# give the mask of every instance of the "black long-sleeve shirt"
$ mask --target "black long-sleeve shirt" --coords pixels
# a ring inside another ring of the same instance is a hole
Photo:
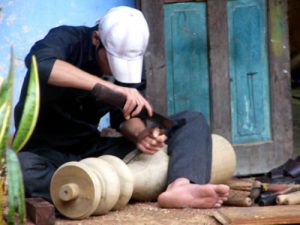
[[[36,55],[40,80],[41,96],[41,105],[37,124],[33,134],[23,150],[34,148],[41,146],[46,146],[60,151],[76,153],[80,153],[91,144],[99,135],[98,127],[99,119],[110,110],[109,106],[97,102],[90,92],[72,88],[67,88],[59,87],[48,84],[48,80],[55,60],[59,59],[68,62],[77,67],[91,74],[101,77],[102,73],[96,61],[96,51],[95,47],[92,43],[92,34],[98,27],[88,27],[60,26],[49,31],[45,38],[35,43],[31,49],[25,60],[27,68],[30,68],[31,60],[31,56]],[[16,127],[18,127],[24,104],[29,77],[29,72],[28,70],[23,84],[20,98],[15,109],[15,117]]]

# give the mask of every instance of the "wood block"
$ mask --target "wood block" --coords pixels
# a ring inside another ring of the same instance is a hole
[[[53,205],[47,201],[41,198],[26,198],[26,207],[27,215],[28,219],[32,221],[34,224],[43,225],[54,225],[55,223],[55,209]]]
[[[250,191],[246,191],[230,189],[229,193],[228,200],[223,203],[226,205],[237,206],[241,206],[248,207],[252,205],[253,203],[253,202],[250,197],[251,192]]]
[[[300,224],[300,205],[287,205],[285,206],[277,206],[255,207],[249,207],[245,208],[239,207],[224,207],[214,212],[213,216],[217,221],[223,225],[231,224],[234,225],[244,225],[267,224]]]

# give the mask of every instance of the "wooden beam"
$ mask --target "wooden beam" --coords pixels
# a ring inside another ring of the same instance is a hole
[[[287,1],[283,0],[272,0],[268,1],[269,35],[269,55],[271,96],[272,121],[271,119],[274,145],[273,161],[280,165],[293,155],[293,126],[291,104],[291,88],[290,67],[289,44],[288,30],[287,9]]]
[[[147,89],[146,94],[153,106],[154,110],[162,114],[167,114],[167,110],[166,77],[165,49],[164,40],[165,42],[164,33],[164,14],[163,5],[164,1],[162,0],[151,1],[147,0],[141,0],[141,7],[147,21],[149,25],[150,31],[150,38],[148,47],[147,51],[145,55],[145,63],[147,79]]]
[[[209,62],[211,90],[211,125],[213,133],[220,134],[230,141],[231,141],[231,108],[230,85],[229,73],[228,44],[228,35],[227,12],[227,1],[221,0],[211,0],[207,2],[207,11],[209,46]]]
[[[242,225],[246,224],[250,225],[261,224],[299,224],[300,220],[299,209],[300,211],[300,205],[290,205],[286,206],[278,206],[256,207],[223,207],[217,210],[213,213],[213,217],[222,225],[229,224]]]

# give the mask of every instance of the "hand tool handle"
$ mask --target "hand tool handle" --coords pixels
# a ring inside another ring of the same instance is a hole
[[[297,192],[293,192],[288,194],[278,195],[276,199],[276,203],[280,205],[293,205],[300,204],[300,191],[295,191]]]
[[[114,91],[105,86],[98,83],[93,87],[92,93],[96,96],[97,100],[122,110],[126,102],[126,96],[119,92]],[[144,106],[143,108],[139,114],[135,117],[138,117],[142,119],[145,119],[149,117],[148,114],[147,110]]]
[[[262,187],[263,191],[276,192],[278,192],[286,190],[289,188],[299,188],[300,186],[299,184],[291,184],[277,183],[271,184],[273,183],[262,183]]]

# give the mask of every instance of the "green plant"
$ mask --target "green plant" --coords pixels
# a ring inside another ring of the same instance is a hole
[[[5,206],[4,201],[7,189],[8,195],[8,207],[7,220],[8,224],[25,224],[25,220],[26,214],[25,209],[24,188],[21,169],[17,155],[17,152],[25,145],[33,131],[36,124],[39,110],[40,93],[37,66],[36,60],[34,56],[32,58],[32,62],[30,70],[30,75],[26,98],[22,116],[18,129],[11,145],[9,136],[13,103],[13,86],[15,74],[14,70],[15,64],[13,50],[11,50],[11,57],[9,73],[2,86],[0,94],[0,224],[4,224],[4,217],[3,213]]]

